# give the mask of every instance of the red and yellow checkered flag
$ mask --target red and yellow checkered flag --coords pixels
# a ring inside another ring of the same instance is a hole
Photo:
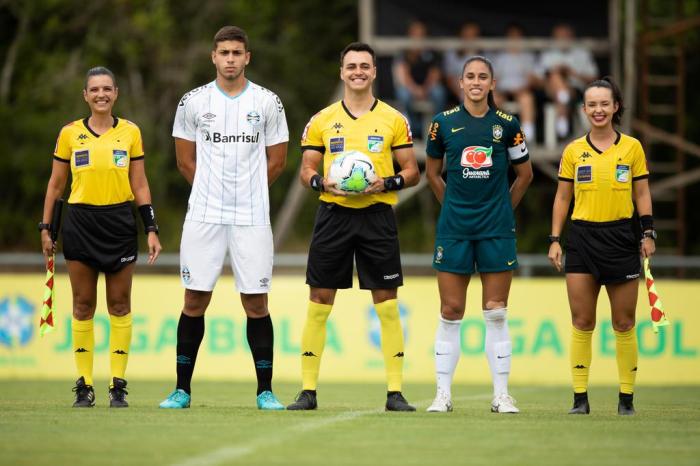
[[[55,255],[52,255],[49,259],[46,272],[46,278],[44,290],[44,295],[40,321],[40,334],[41,336],[54,330],[54,303],[55,299],[54,282],[54,269]]]
[[[651,273],[649,262],[649,258],[644,258],[644,270],[646,281],[646,285],[648,292],[649,301],[651,308],[651,317],[654,333],[658,333],[658,328],[664,326],[668,326],[670,323],[663,309],[663,305],[656,289],[654,279]]]

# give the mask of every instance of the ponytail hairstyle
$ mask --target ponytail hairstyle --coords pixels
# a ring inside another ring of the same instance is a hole
[[[613,125],[618,125],[621,123],[621,119],[624,112],[623,99],[622,92],[610,76],[605,76],[603,78],[593,81],[586,86],[583,92],[584,96],[584,105],[585,103],[585,94],[587,90],[594,87],[605,88],[610,90],[612,95],[613,101],[618,104],[618,109],[614,114],[612,118]]]
[[[105,75],[109,76],[113,82],[114,87],[117,88],[116,80],[114,75],[112,71],[105,67],[101,66],[97,66],[88,70],[86,74],[84,89],[87,90],[88,82],[90,78],[94,76]]]
[[[462,74],[462,79],[466,69],[469,64],[475,61],[479,61],[485,64],[488,68],[491,75],[491,79],[494,80],[494,69],[491,61],[487,58],[483,56],[478,55],[474,55],[467,59],[463,65]],[[487,103],[490,108],[495,110],[497,108],[496,105],[492,90],[489,90],[487,97]]]

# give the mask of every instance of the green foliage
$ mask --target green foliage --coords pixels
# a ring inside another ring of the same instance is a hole
[[[38,250],[38,235],[34,235],[36,222],[40,219],[55,139],[64,123],[86,116],[88,109],[82,97],[85,72],[95,65],[107,66],[116,74],[120,95],[114,113],[138,124],[143,134],[147,172],[166,250],[176,251],[190,187],[177,172],[171,133],[177,101],[188,90],[212,80],[216,76],[209,57],[214,33],[224,24],[235,24],[245,28],[250,36],[252,59],[246,74],[250,79],[276,92],[285,104],[290,130],[290,148],[287,170],[272,188],[271,201],[273,218],[296,174],[300,160],[298,145],[299,136],[309,117],[326,105],[338,81],[338,52],[356,37],[356,2],[351,0],[288,2],[277,1],[193,2],[158,0],[94,0],[87,3],[75,0],[27,0],[0,4],[0,66],[10,70],[7,80],[0,77],[8,91],[0,95],[0,152],[0,183],[4,199],[0,207],[0,250]],[[308,208],[313,210],[313,198],[309,197]]]

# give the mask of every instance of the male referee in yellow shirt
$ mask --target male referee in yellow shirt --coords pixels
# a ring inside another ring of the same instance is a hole
[[[287,410],[311,410],[317,407],[316,390],[321,358],[326,338],[326,322],[333,305],[337,289],[352,288],[353,257],[357,265],[360,288],[370,290],[381,325],[381,339],[386,369],[388,389],[386,411],[416,411],[401,394],[404,344],[397,299],[397,289],[403,282],[396,222],[392,207],[398,200],[396,191],[419,182],[419,173],[413,150],[410,126],[402,114],[373,96],[372,84],[376,77],[376,59],[374,50],[365,43],[350,43],[341,53],[340,79],[344,82],[344,99],[322,110],[311,118],[304,131],[301,142],[303,155],[301,177],[303,184],[321,193],[308,259],[306,283],[311,287],[307,318],[302,337],[302,367],[303,389]],[[325,177],[334,158],[350,150],[362,152],[372,160],[377,178],[362,194],[350,196],[336,187],[335,182]],[[394,173],[392,153],[400,167],[400,172]],[[325,174],[317,172],[322,160]]]

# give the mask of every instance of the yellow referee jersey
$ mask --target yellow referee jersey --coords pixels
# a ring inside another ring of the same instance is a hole
[[[602,152],[591,143],[589,135],[575,140],[565,148],[559,165],[559,180],[574,183],[574,208],[571,220],[581,220],[593,222],[605,222],[629,218],[633,216],[632,181],[647,178],[649,174],[643,149],[639,141],[632,137],[618,132],[618,136],[614,144]]]
[[[310,149],[323,153],[323,172],[326,177],[333,159],[345,151],[355,150],[364,153],[372,160],[376,174],[381,177],[394,175],[392,151],[400,148],[413,147],[412,134],[407,120],[401,113],[382,101],[376,100],[371,110],[359,117],[353,116],[342,101],[336,102],[313,116],[306,126],[302,136],[301,147],[302,151]],[[396,191],[364,195],[338,196],[328,192],[321,192],[320,200],[352,208],[362,208],[378,203],[396,204],[398,199]]]
[[[144,155],[140,130],[135,124],[127,120],[114,117],[114,126],[102,135],[95,134],[88,125],[88,119],[77,120],[63,127],[58,137],[53,159],[71,164],[72,184],[68,202],[95,205],[109,205],[122,203],[134,199],[129,180],[129,167],[130,161],[142,159]]]

